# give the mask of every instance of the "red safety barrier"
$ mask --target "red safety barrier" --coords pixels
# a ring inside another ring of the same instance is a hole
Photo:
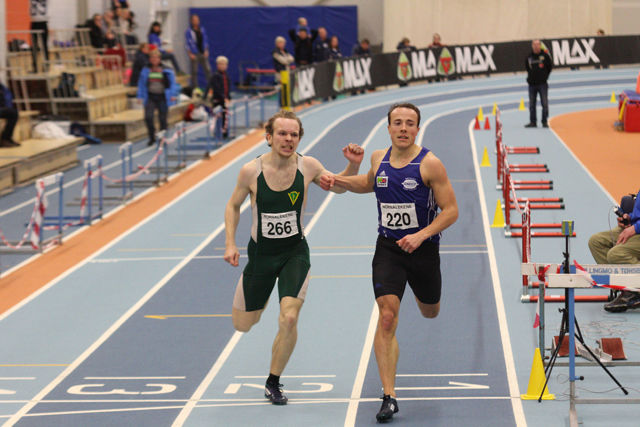
[[[528,201],[532,203],[549,202],[554,202],[558,203],[563,202],[563,198],[554,197],[550,197],[548,198],[518,198],[517,201],[521,203],[524,202]]]
[[[506,152],[509,154],[539,154],[541,150],[537,147],[526,147],[522,146],[524,147],[506,147]]]
[[[564,234],[560,232],[530,232],[530,237],[564,237]],[[511,238],[512,237],[522,237],[522,232],[516,231],[514,231],[509,234]],[[574,232],[571,237],[576,237],[576,233]]]
[[[528,225],[532,228],[561,228],[562,224],[560,223],[537,223]],[[514,223],[509,226],[512,228],[522,228],[522,224],[518,223]]]
[[[513,186],[514,190],[549,190],[553,189],[553,185],[515,185]]]
[[[512,180],[513,183],[517,185],[519,184],[524,185],[537,185],[535,184],[544,185],[549,185],[553,184],[553,180]]]
[[[531,205],[531,209],[564,209],[564,204],[562,203],[550,203],[546,204],[542,203],[532,203]],[[509,205],[511,209],[518,209],[517,205],[520,211],[524,208],[524,205],[519,205],[513,204],[515,203],[510,203]]]

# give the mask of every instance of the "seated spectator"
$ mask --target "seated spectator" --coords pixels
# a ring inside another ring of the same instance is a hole
[[[112,30],[108,30],[105,35],[104,43],[107,49],[114,49],[117,47],[116,46],[120,44],[117,39],[115,32]]]
[[[317,37],[313,45],[313,62],[321,62],[325,61],[329,59],[329,41],[327,31],[324,27],[319,27],[317,31]]]
[[[12,136],[19,117],[18,112],[13,103],[13,96],[11,92],[7,87],[0,83],[0,118],[5,119],[5,125],[0,137],[0,148],[7,148],[20,146],[20,144],[13,140]]]
[[[134,13],[129,9],[123,7],[121,14],[120,26],[123,33],[125,37],[125,41],[126,45],[138,45],[138,38],[134,31],[137,26],[134,20]]]
[[[212,105],[214,109],[220,105],[222,108],[222,130],[224,139],[228,137],[228,118],[227,113],[230,106],[230,81],[227,73],[228,63],[228,59],[224,56],[218,56],[216,59],[216,72],[213,74],[205,92],[206,96],[212,100]]]
[[[170,60],[172,64],[174,69],[177,73],[181,73],[181,70],[174,54],[171,49],[166,49],[162,47],[163,42],[160,36],[162,31],[161,25],[158,21],[154,21],[151,25],[148,34],[148,43],[156,46],[157,49],[161,52],[161,56],[162,60]]]
[[[294,63],[294,58],[285,48],[286,43],[286,39],[282,36],[278,36],[275,40],[275,47],[272,53],[274,68],[276,72],[282,71],[288,68],[290,64]],[[279,80],[279,74],[276,75],[276,80]]]
[[[150,44],[144,42],[140,44],[139,49],[135,52],[129,84],[129,85],[133,87],[137,86],[141,71],[144,67],[148,66],[149,60]]]
[[[149,65],[142,70],[138,83],[137,99],[143,103],[145,113],[144,117],[148,132],[149,140],[148,145],[153,145],[156,141],[154,121],[154,113],[157,108],[158,112],[161,130],[167,130],[167,124],[168,106],[174,104],[180,91],[180,87],[176,82],[174,73],[172,69],[163,67],[161,61],[161,54],[157,49],[149,52]]]
[[[91,20],[87,21],[87,26],[90,30],[89,35],[91,46],[97,49],[103,49],[105,42],[105,33],[103,29],[103,20],[101,14],[94,14]]]
[[[309,37],[307,30],[304,28],[300,28],[297,33],[292,29],[289,30],[290,37],[294,44],[294,54],[296,65],[307,65],[313,63],[313,43],[318,34],[316,30],[311,30],[311,37]]]
[[[334,35],[334,36],[331,37],[329,45],[329,57],[330,59],[334,59],[341,58],[342,56],[339,46],[339,41],[338,37]]]
[[[200,21],[199,16],[194,14],[190,19],[190,27],[186,30],[185,35],[187,52],[191,63],[191,81],[192,87],[198,87],[198,82],[197,78],[198,72],[198,67],[202,65],[205,75],[206,81],[209,82],[211,71],[209,63],[209,41],[205,29],[200,26]]]
[[[438,33],[434,33],[432,37],[432,43],[427,47],[431,48],[438,47],[442,47],[446,46],[441,42],[441,37]]]
[[[361,40],[359,44],[356,44],[353,48],[352,52],[352,56],[358,56],[369,55],[371,54],[370,47],[370,43],[368,39],[365,38]]]
[[[417,51],[416,47],[410,44],[410,40],[406,37],[405,36],[398,44],[396,49],[399,51]]]
[[[110,30],[113,30],[117,25],[117,16],[115,12],[111,10],[107,10],[103,15],[103,25],[102,27],[105,34]]]

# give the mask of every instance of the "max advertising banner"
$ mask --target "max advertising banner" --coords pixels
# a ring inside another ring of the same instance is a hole
[[[298,104],[316,98],[325,98],[338,95],[387,85],[445,78],[455,78],[468,75],[525,71],[525,58],[531,53],[531,41],[508,42],[450,46],[379,54],[369,56],[341,58],[340,60],[320,63],[298,68],[293,73],[293,103]],[[640,36],[612,36],[556,39],[542,40],[543,46],[549,53],[555,68],[640,63]]]

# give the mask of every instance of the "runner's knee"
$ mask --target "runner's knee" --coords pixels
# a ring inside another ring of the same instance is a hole
[[[392,331],[395,326],[397,322],[397,314],[392,310],[382,308],[380,314],[380,324],[383,331],[387,332]]]

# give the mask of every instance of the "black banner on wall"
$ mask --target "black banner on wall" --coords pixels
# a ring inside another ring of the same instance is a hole
[[[531,53],[531,41],[518,41],[487,44],[461,45],[422,49],[415,51],[394,52],[362,57],[350,57],[299,68],[293,72],[293,103],[297,104],[318,97],[323,98],[380,86],[449,77],[453,78],[468,75],[525,71],[525,58]],[[542,40],[551,57],[555,68],[595,65],[631,64],[640,62],[640,35],[574,38]]]

